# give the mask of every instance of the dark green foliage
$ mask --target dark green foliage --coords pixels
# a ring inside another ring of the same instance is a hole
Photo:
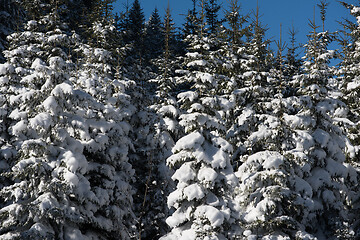
[[[191,34],[195,34],[198,32],[199,28],[199,20],[197,16],[198,13],[196,8],[197,0],[192,0],[193,2],[193,8],[188,10],[188,11],[185,22],[183,28],[183,36],[184,38],[189,35]]]
[[[18,3],[14,0],[0,0],[0,63],[1,63],[5,60],[3,56],[2,51],[7,48],[8,44],[6,38],[9,35],[13,32],[19,30],[20,27],[22,23],[23,17],[23,12]]]
[[[360,32],[358,24],[348,20],[342,22],[343,31],[336,36],[341,44],[342,52],[329,51],[329,45],[335,38],[335,34],[326,31],[325,24],[328,1],[319,1],[321,25],[312,20],[304,57],[300,59],[294,26],[289,32],[290,38],[286,45],[280,33],[276,55],[270,48],[270,40],[266,38],[267,26],[261,22],[259,6],[251,14],[241,13],[240,0],[229,0],[229,9],[225,11],[225,25],[220,18],[222,0],[193,0],[181,32],[177,32],[168,6],[164,19],[155,8],[147,22],[139,0],[126,1],[123,11],[113,15],[115,0],[23,0],[19,6],[12,0],[0,0],[0,49],[9,48],[4,52],[8,62],[0,66],[0,235],[11,233],[19,239],[116,239],[174,239],[190,237],[218,239],[318,239],[318,228],[329,239],[356,239],[360,237],[359,200],[360,98]],[[341,2],[359,20],[360,7]],[[336,68],[330,64],[334,55],[342,60]],[[9,38],[11,45],[6,44],[5,37],[14,32]],[[178,172],[171,178],[173,173],[166,164]],[[83,160],[83,166],[71,169]],[[73,158],[64,157],[70,151]]]
[[[217,4],[217,0],[209,0],[205,3],[206,19],[209,29],[209,33],[214,34],[216,34],[221,23],[218,18],[219,11],[221,8],[221,6]]]
[[[227,32],[230,42],[233,45],[241,46],[242,44],[242,39],[244,35],[248,34],[248,28],[244,26],[248,21],[248,15],[242,15],[240,11],[241,11],[241,7],[237,0],[231,0],[230,2],[230,6],[228,10],[226,10],[225,18],[230,27]]]
[[[140,60],[143,54],[144,45],[144,37],[145,17],[142,8],[141,8],[139,0],[134,0],[133,4],[129,12],[129,30],[128,28],[129,40],[132,44],[133,43],[134,52],[137,56]]]
[[[159,13],[157,8],[155,8],[147,24],[146,25],[145,38],[146,46],[145,53],[147,58],[150,59],[158,58],[163,51],[164,47],[164,35],[162,23]]]
[[[296,37],[297,31],[296,31],[293,26],[289,31],[288,33],[290,37],[290,44],[288,44],[287,49],[287,54],[286,54],[284,74],[286,78],[290,78],[296,75],[300,74],[302,62],[299,56],[298,50],[300,47],[296,43]]]

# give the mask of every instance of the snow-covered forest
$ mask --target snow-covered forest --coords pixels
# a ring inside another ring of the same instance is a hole
[[[360,26],[360,7],[343,2],[333,3],[349,11],[349,20],[339,19],[340,25],[338,32],[327,32],[326,17],[327,1],[318,0],[316,11],[320,18],[310,16],[308,40],[304,45],[297,42],[296,29],[292,29],[273,44],[266,37],[266,23],[262,22],[259,7],[252,12],[242,12],[240,0],[231,0],[225,10],[217,0],[193,0],[182,26],[175,26],[172,15],[176,10],[169,6],[164,17],[155,9],[150,18],[146,20],[139,0],[133,0],[118,14],[113,9],[114,0],[0,0],[0,152],[0,239],[62,240],[133,239],[189,240],[260,239],[264,240],[307,239],[360,239]],[[220,11],[225,11],[224,18],[220,18]],[[331,43],[340,49],[330,49]]]

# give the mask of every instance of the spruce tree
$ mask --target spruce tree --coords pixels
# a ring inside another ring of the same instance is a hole
[[[205,12],[203,7],[200,13],[199,31],[195,34],[191,34],[186,37],[189,47],[184,59],[183,68],[180,72],[184,74],[181,80],[191,85],[192,90],[183,92],[177,95],[181,111],[179,124],[185,129],[185,136],[179,139],[172,150],[173,154],[167,159],[167,164],[176,170],[171,179],[177,182],[176,190],[171,193],[168,198],[168,206],[176,210],[166,221],[173,230],[161,239],[222,239],[227,236],[230,224],[234,220],[231,214],[231,192],[237,181],[232,171],[232,167],[230,163],[231,146],[223,137],[225,127],[221,116],[224,110],[228,107],[225,98],[217,94],[221,92],[221,80],[215,70],[217,61],[212,59],[211,54],[213,49],[217,49],[215,40],[207,37],[204,29],[205,23]]]
[[[61,21],[54,4],[43,17],[37,16],[37,20],[31,20],[26,24],[24,32],[15,33],[10,36],[10,50],[5,52],[7,63],[0,66],[2,79],[9,79],[1,82],[1,102],[6,111],[5,122],[7,129],[1,144],[1,166],[5,166],[1,171],[2,187],[0,191],[0,233],[2,238],[13,239],[113,239],[117,238],[130,239],[131,222],[134,217],[131,209],[132,201],[132,189],[129,183],[133,172],[127,158],[128,149],[131,145],[127,135],[130,129],[127,120],[133,112],[122,83],[111,81],[110,76],[103,73],[102,64],[109,55],[104,49],[84,49],[77,36],[67,34],[66,24]],[[70,60],[79,46],[87,63],[79,66]]]
[[[231,0],[230,5],[228,10],[226,10],[225,18],[227,23],[228,23],[230,28],[228,29],[227,33],[229,37],[229,42],[234,46],[242,46],[243,42],[242,39],[247,32],[248,29],[243,25],[248,22],[248,15],[243,15],[241,12],[241,6],[238,1],[239,0]]]
[[[338,74],[338,78],[342,87],[343,96],[343,100],[349,108],[350,121],[340,121],[345,129],[352,143],[355,147],[355,155],[348,154],[347,159],[350,165],[356,169],[357,176],[359,176],[359,162],[357,161],[359,154],[359,148],[360,140],[358,132],[359,126],[359,105],[358,101],[359,91],[359,74],[358,67],[360,59],[359,58],[359,48],[358,43],[360,38],[359,29],[360,24],[358,18],[360,16],[359,5],[354,5],[343,2],[340,3],[349,10],[351,15],[358,19],[355,23],[349,20],[342,24],[344,28],[343,34],[344,35],[340,42],[342,47],[341,61],[339,65]],[[359,190],[357,185],[353,185],[352,190],[352,195],[349,196],[352,203],[351,207],[350,217],[352,220],[352,228],[355,232],[354,239],[358,238],[360,235],[360,223],[356,217],[357,214],[360,208],[360,199]]]
[[[289,39],[290,44],[288,44],[287,49],[285,64],[284,74],[286,78],[290,80],[294,75],[298,75],[301,73],[301,69],[302,61],[299,57],[299,55],[298,51],[299,47],[296,43],[296,35],[298,32],[294,27],[293,25],[288,31]]]
[[[267,75],[271,67],[273,57],[271,51],[269,51],[269,47],[270,41],[265,38],[265,34],[268,28],[262,24],[261,20],[261,16],[260,12],[259,5],[257,5],[256,9],[253,13],[253,18],[250,24],[250,39],[246,45],[247,53],[248,55],[252,56],[252,60],[248,61],[249,67],[254,72],[249,77],[245,76],[244,83],[248,86],[254,86],[258,85],[264,87],[267,83]]]
[[[8,44],[7,43],[6,37],[21,27],[23,19],[23,12],[18,3],[12,0],[1,0],[0,3],[0,63],[4,62],[4,57],[2,51],[6,49]]]
[[[341,101],[334,95],[328,93],[336,91],[336,82],[333,78],[333,73],[332,69],[329,65],[329,59],[333,56],[334,51],[328,50],[328,45],[334,36],[325,30],[326,2],[322,0],[319,5],[321,16],[323,32],[316,32],[317,27],[314,20],[309,22],[313,32],[309,33],[309,42],[305,45],[306,49],[303,66],[305,72],[299,79],[301,88],[298,92],[303,96],[302,98],[307,99],[302,111],[304,115],[311,118],[313,123],[304,130],[311,135],[313,146],[306,155],[309,160],[309,175],[304,178],[312,187],[314,206],[317,211],[315,215],[318,228],[308,228],[315,232],[320,228],[324,232],[325,236],[351,236],[350,221],[348,213],[350,207],[345,200],[351,193],[351,185],[358,180],[354,176],[352,167],[344,162],[346,159],[345,154],[354,155],[354,149],[347,138],[345,133],[336,123],[335,119],[341,118],[346,120],[348,110],[346,104]],[[349,178],[349,182],[343,181]]]
[[[162,52],[164,44],[163,39],[164,41],[162,22],[157,8],[155,8],[155,9],[152,13],[148,22],[145,27],[145,31],[146,51],[146,58],[149,59],[154,59],[158,57]]]
[[[187,14],[183,29],[183,38],[191,34],[196,34],[196,33],[198,30],[198,25],[199,19],[198,21],[197,15],[198,13],[196,8],[197,4],[197,0],[192,0],[193,4],[193,8],[188,10],[188,14]]]
[[[218,18],[218,13],[221,8],[220,5],[217,4],[217,0],[209,0],[205,3],[206,19],[209,30],[209,33],[214,34],[216,34],[221,23]]]
[[[139,0],[134,0],[134,1],[129,12],[129,41],[133,44],[133,48],[132,52],[135,54],[135,58],[140,60],[140,63],[143,57],[144,43],[144,35],[145,19],[143,11],[140,5],[140,4]]]

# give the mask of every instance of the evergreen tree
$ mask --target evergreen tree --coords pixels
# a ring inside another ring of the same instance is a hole
[[[296,45],[296,36],[297,32],[294,27],[293,25],[289,32],[290,39],[290,43],[287,47],[287,52],[285,61],[285,65],[284,74],[287,79],[291,79],[294,75],[299,75],[301,72],[302,61],[301,60],[298,53],[297,52],[299,48],[300,47]]]
[[[8,78],[8,81],[1,81],[1,99],[6,115],[7,133],[3,137],[1,147],[1,177],[4,181],[0,193],[0,230],[1,238],[14,239],[113,239],[117,238],[130,239],[131,222],[134,217],[131,209],[132,201],[132,188],[129,184],[133,171],[127,160],[128,149],[131,145],[127,136],[130,129],[127,120],[132,113],[132,108],[123,86],[120,82],[112,82],[109,76],[96,69],[109,54],[104,50],[86,48],[83,52],[88,63],[81,66],[82,71],[70,60],[76,45],[81,45],[75,36],[68,35],[62,28],[67,25],[61,22],[54,7],[45,15],[27,23],[24,32],[15,33],[10,36],[10,49],[4,53],[8,62],[0,66],[2,79]],[[89,55],[97,62],[92,65]]]
[[[218,13],[221,8],[220,5],[217,4],[217,0],[209,0],[205,3],[206,19],[209,30],[209,33],[214,34],[216,34],[221,23],[222,22],[218,20]]]
[[[198,21],[197,14],[196,6],[197,0],[192,0],[193,4],[193,8],[190,10],[188,10],[188,15],[187,13],[185,24],[184,22],[183,35],[184,38],[189,35],[192,34],[196,34],[196,33],[198,30]]]
[[[248,15],[242,15],[240,11],[241,7],[237,0],[230,0],[230,3],[229,10],[226,10],[225,18],[230,27],[227,32],[227,33],[229,37],[229,41],[232,45],[236,47],[236,46],[239,47],[243,45],[242,39],[246,34],[248,30],[244,25],[248,20]]]
[[[231,192],[237,181],[232,171],[232,167],[230,163],[231,145],[223,138],[225,127],[221,116],[228,107],[228,101],[221,95],[221,75],[216,72],[218,61],[211,56],[218,48],[216,39],[208,38],[204,32],[204,9],[202,9],[200,19],[199,30],[195,35],[191,34],[187,36],[188,50],[184,59],[183,68],[180,72],[184,74],[181,80],[192,86],[192,90],[183,92],[177,95],[181,111],[179,124],[185,129],[185,135],[177,141],[172,151],[173,153],[167,160],[167,164],[175,169],[172,179],[177,182],[176,190],[171,193],[168,198],[168,206],[176,209],[175,211],[166,221],[173,230],[161,239],[222,239],[227,236],[233,217],[230,213],[231,201]]]
[[[352,143],[355,147],[355,152],[356,156],[349,154],[347,159],[352,167],[356,168],[357,176],[359,176],[359,162],[357,161],[359,154],[359,148],[360,140],[358,132],[359,126],[359,105],[358,101],[359,91],[359,73],[358,68],[360,60],[358,52],[360,51],[358,44],[360,37],[359,27],[360,23],[358,19],[360,15],[359,6],[342,2],[340,3],[349,10],[351,15],[355,17],[358,20],[354,23],[348,20],[343,24],[344,30],[344,36],[341,42],[342,48],[341,60],[338,70],[338,77],[343,94],[343,99],[349,108],[350,121],[345,122],[341,121],[343,127],[346,131]],[[355,233],[354,239],[360,237],[360,223],[356,217],[357,214],[360,208],[360,199],[359,190],[357,185],[353,185],[351,198],[352,206],[350,216],[352,220],[352,228]]]
[[[16,30],[21,26],[23,15],[23,13],[18,3],[12,0],[1,0],[0,3],[0,63],[1,63],[5,60],[2,51],[6,49],[7,47],[7,42],[6,37]]]
[[[115,18],[116,26],[117,30],[121,32],[123,35],[127,34],[127,32],[129,29],[129,19],[130,5],[127,0],[127,2],[122,6],[124,6],[124,10],[118,14],[119,13],[116,13]],[[129,40],[125,40],[126,42],[127,43],[128,41]],[[123,38],[125,39],[125,37]]]
[[[175,81],[174,74],[177,63],[176,64],[175,54],[176,42],[175,38],[174,25],[171,15],[170,7],[168,6],[166,10],[166,14],[164,20],[163,35],[164,39],[162,41],[164,44],[163,51],[161,57],[155,60],[155,64],[158,68],[158,77],[154,80],[157,84],[157,96],[161,99],[160,102],[166,102],[166,99],[171,98],[171,91],[173,91],[175,87]]]
[[[134,0],[134,1],[131,8],[129,12],[129,39],[132,44],[133,42],[133,48],[132,52],[136,55],[135,58],[140,60],[140,63],[143,57],[144,43],[144,35],[145,19],[143,11],[140,5],[140,4],[139,0]]]
[[[329,95],[329,91],[336,91],[336,82],[332,77],[333,73],[332,69],[329,65],[329,59],[333,56],[334,52],[326,48],[334,36],[325,30],[325,17],[327,2],[321,1],[319,6],[322,20],[323,32],[317,33],[316,28],[315,20],[311,21],[312,32],[309,36],[304,59],[304,73],[300,78],[302,87],[298,92],[309,100],[304,105],[304,113],[313,119],[314,124],[306,129],[311,135],[314,141],[314,146],[307,155],[310,160],[310,175],[305,178],[312,188],[314,201],[318,210],[316,214],[317,220],[317,224],[326,236],[351,236],[350,221],[348,217],[349,206],[344,200],[351,194],[351,190],[350,186],[357,180],[353,172],[352,167],[344,163],[345,159],[345,154],[354,155],[354,148],[346,137],[346,133],[336,125],[334,119],[339,118],[346,119],[348,110],[346,105],[334,96]],[[345,182],[344,179],[349,179],[349,183]],[[316,231],[319,229],[314,229],[311,231]]]
[[[274,61],[272,68],[270,71],[271,74],[274,79],[271,83],[276,85],[277,91],[277,93],[284,93],[284,89],[285,90],[288,83],[287,84],[287,79],[285,79],[285,73],[284,75],[285,67],[285,61],[284,52],[286,48],[287,44],[283,42],[282,35],[282,24],[280,24],[280,33],[279,40],[275,42],[277,48],[277,52]]]
[[[304,46],[306,51],[305,53],[303,67],[305,72],[308,73],[309,78],[303,80],[300,85],[303,89],[315,83],[318,84],[322,84],[319,86],[327,86],[323,81],[328,81],[333,74],[333,70],[329,65],[330,59],[332,59],[334,55],[335,51],[331,50],[328,50],[328,46],[333,39],[334,39],[334,35],[325,30],[325,24],[326,2],[321,1],[321,9],[322,15],[321,15],[323,31],[318,33],[317,30],[318,26],[316,24],[315,19],[309,22],[309,26],[312,28],[312,32],[308,36],[309,41]],[[321,93],[324,90],[320,90]]]
[[[249,68],[254,71],[249,77],[245,77],[244,81],[245,85],[249,86],[253,86],[257,85],[264,86],[267,84],[267,77],[268,73],[271,68],[272,58],[273,58],[272,54],[269,50],[270,41],[265,39],[265,34],[267,30],[266,26],[263,26],[260,19],[261,17],[258,4],[257,7],[253,14],[253,19],[250,25],[251,34],[250,35],[250,40],[246,46],[247,54],[254,57],[247,63],[250,64]]]
[[[162,53],[164,44],[163,28],[160,16],[157,8],[155,8],[145,28],[146,54],[148,59],[154,59],[158,57]]]

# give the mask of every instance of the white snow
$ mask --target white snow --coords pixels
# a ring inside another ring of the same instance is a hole
[[[307,182],[303,179],[295,175],[294,177],[295,181],[295,186],[294,190],[298,193],[299,193],[306,197],[311,198],[313,195],[312,187],[310,186],[308,182]]]
[[[360,11],[360,7],[354,6],[352,6],[351,13],[352,14],[357,15]]]
[[[308,178],[307,181],[312,187],[314,191],[318,191],[320,187],[324,186],[331,186],[331,177],[328,171],[325,170],[320,168],[316,168],[311,172],[312,174],[313,175]]]
[[[16,120],[18,120],[26,118],[27,114],[27,112],[25,111],[20,112],[18,108],[17,108],[11,112],[9,116],[9,118]]]
[[[196,77],[200,79],[202,81],[200,82],[206,83],[210,83],[214,85],[215,87],[216,85],[216,84],[214,76],[208,73],[198,72],[196,73]]]
[[[0,75],[6,75],[8,73],[12,73],[14,72],[14,68],[11,64],[5,63],[4,64],[0,64]]]
[[[220,211],[216,208],[212,206],[204,205],[202,205],[197,207],[194,214],[197,218],[201,218],[206,217],[209,221],[212,227],[217,227],[222,225],[224,221],[224,216],[221,211]]]
[[[167,204],[169,208],[173,207],[178,208],[178,201],[182,199],[183,199],[183,195],[182,188],[178,186],[178,189],[177,189],[169,194],[167,198]],[[179,185],[183,185],[185,184],[181,184]]]
[[[204,181],[210,183],[214,182],[218,175],[216,171],[213,169],[209,167],[201,167],[198,173],[198,178],[200,181]]]
[[[284,162],[284,157],[280,155],[270,155],[263,163],[263,167],[266,169],[278,169],[280,165],[282,165]]]
[[[189,113],[196,112],[202,112],[200,111],[204,110],[204,106],[199,103],[195,103],[191,105],[188,111]]]
[[[251,133],[251,134],[248,139],[252,142],[257,142],[263,139],[265,139],[271,136],[272,135],[272,131],[268,127],[264,125],[260,125],[258,129],[258,131]]]
[[[171,227],[173,228],[179,225],[185,221],[189,218],[189,215],[192,210],[192,208],[188,208],[185,212],[182,208],[180,208],[176,210],[171,216],[166,219],[166,223]]]
[[[193,132],[183,137],[177,141],[172,151],[175,153],[181,150],[186,149],[194,149],[198,146],[196,145],[201,145],[204,141],[205,140],[203,136],[198,132]]]
[[[77,175],[71,172],[67,171],[66,171],[63,176],[65,181],[69,183],[69,184],[73,186],[77,186],[79,182],[79,180],[77,176],[75,176]]]
[[[205,195],[204,191],[201,186],[196,183],[194,183],[184,188],[183,192],[185,196],[186,196],[188,201],[191,201],[195,199],[202,199]]]
[[[203,55],[197,52],[189,52],[185,54],[187,55],[186,56],[190,58],[201,58]]]
[[[66,83],[62,83],[58,85],[52,90],[51,95],[62,98],[64,98],[64,94],[72,94],[73,92],[73,88],[70,84]]]
[[[74,173],[78,170],[82,173],[86,172],[87,166],[88,168],[88,163],[85,157],[81,154],[75,154],[71,151],[67,151],[63,153],[63,159],[62,159],[66,164],[67,168],[73,173]]]
[[[173,117],[177,117],[178,115],[178,111],[174,106],[170,105],[165,105],[167,106],[163,106],[159,109],[159,113],[161,113],[164,117],[164,115],[169,114],[173,116]]]
[[[325,131],[321,129],[316,129],[313,133],[312,135],[314,140],[319,144],[320,144],[323,149],[326,146],[330,139],[330,135]]]
[[[41,59],[37,58],[36,58],[32,64],[31,67],[32,68],[38,71],[40,71],[44,69],[45,64]]]
[[[83,235],[79,229],[71,228],[72,227],[67,227],[65,231],[64,238],[66,240],[90,240],[90,238],[89,238],[85,235]]]
[[[360,85],[360,81],[352,81],[354,82],[349,82],[347,85],[347,91],[351,91],[359,87]]]
[[[208,65],[208,62],[205,60],[194,60],[196,61],[192,61],[187,64],[187,67],[198,66],[204,66]]]
[[[172,131],[172,132],[176,131],[177,122],[174,120],[170,118],[166,117],[164,117],[163,120],[167,128],[167,130]]]
[[[39,126],[45,129],[47,129],[51,126],[53,122],[52,121],[52,117],[47,113],[39,113],[33,118],[29,119],[29,123],[31,127],[35,129]]]
[[[300,150],[300,149],[305,150],[307,150],[311,148],[315,143],[313,138],[307,131],[303,130],[295,130],[295,133],[293,137],[295,139],[296,143],[296,148]]]
[[[58,105],[56,100],[54,96],[50,96],[43,102],[42,106],[43,104],[44,109],[48,111],[53,114],[57,113],[56,108],[57,110]]]
[[[276,206],[275,202],[270,199],[272,198],[268,198],[266,197],[263,199],[254,206],[249,206],[246,213],[244,217],[244,220],[250,223],[260,220],[261,221],[265,221],[265,211],[266,213],[267,209],[270,209]]]
[[[283,117],[286,124],[290,127],[294,129],[299,128],[306,128],[315,124],[316,123],[314,119],[310,116],[302,115],[289,115],[285,113]]]
[[[9,83],[9,78],[5,76],[6,77],[0,77],[0,85],[4,85],[8,83]]]
[[[194,179],[196,177],[196,173],[195,172],[192,168],[192,164],[191,162],[187,162],[183,164],[182,165],[173,175],[172,178],[173,180],[177,180],[180,182],[187,182]]]
[[[177,97],[180,100],[178,101],[183,101],[188,99],[189,101],[193,102],[198,96],[197,92],[191,91],[186,91],[188,92],[183,92],[178,94]]]

